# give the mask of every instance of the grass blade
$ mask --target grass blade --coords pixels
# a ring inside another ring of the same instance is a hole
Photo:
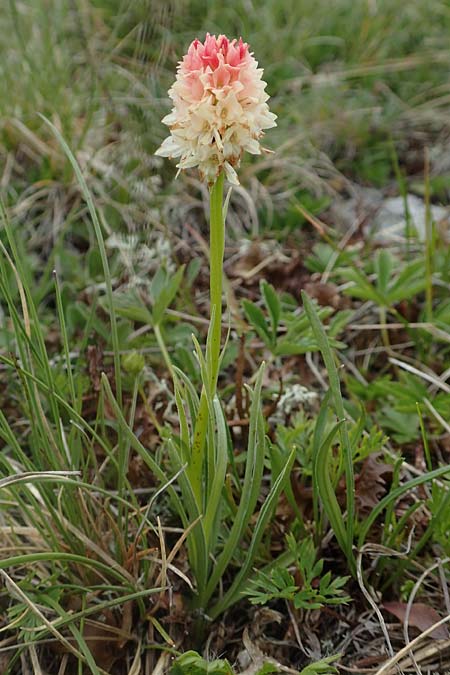
[[[263,470],[265,447],[264,427],[260,405],[261,390],[264,367],[262,366],[259,371],[254,391],[250,414],[249,438],[246,468],[240,502],[233,525],[227,539],[223,550],[217,560],[207,586],[204,603],[210,598],[216,588],[218,583],[234,554],[245,529],[254,510],[259,494]]]
[[[313,465],[313,474],[317,492],[340,547],[346,554],[347,548],[347,535],[344,518],[340,509],[330,477],[329,470],[328,455],[330,447],[337,433],[344,423],[344,419],[335,424],[323,442],[314,458]]]
[[[444,466],[411,480],[392,491],[382,499],[372,511],[363,524],[360,531],[358,542],[358,547],[361,548],[364,544],[368,533],[377,518],[387,506],[407,492],[422,484],[436,479],[450,472],[450,466]]]
[[[335,409],[338,419],[344,422],[345,412],[341,391],[339,377],[334,358],[325,331],[312,302],[306,293],[302,290],[302,297],[306,314],[310,322],[327,370]],[[354,556],[352,548],[353,543],[355,508],[353,460],[350,441],[346,423],[345,422],[339,426],[340,438],[344,461],[346,488],[346,501],[347,511],[345,552],[349,563],[352,569],[356,570]]]
[[[295,459],[296,452],[295,447],[291,452],[286,464],[274,483],[270,492],[266,499],[258,517],[253,536],[248,550],[246,554],[245,561],[226,594],[213,608],[209,614],[214,619],[232,604],[239,599],[242,587],[246,580],[258,550],[263,535],[266,529],[269,520],[275,507],[279,496],[286,482],[289,478],[292,466]]]

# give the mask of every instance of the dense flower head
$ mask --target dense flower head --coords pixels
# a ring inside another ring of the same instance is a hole
[[[180,159],[177,165],[180,170],[198,166],[202,177],[212,184],[223,169],[230,183],[239,184],[235,168],[239,166],[242,153],[247,151],[253,154],[260,154],[261,148],[259,141],[266,129],[276,126],[275,122],[276,116],[270,112],[266,102],[269,97],[265,90],[266,84],[262,79],[262,73],[247,44],[240,39],[229,40],[225,35],[214,36],[208,33],[203,43],[196,38],[190,45],[187,53],[178,64],[176,79],[168,93],[174,105],[171,113],[161,120],[170,128],[171,134],[157,151],[157,155]]]

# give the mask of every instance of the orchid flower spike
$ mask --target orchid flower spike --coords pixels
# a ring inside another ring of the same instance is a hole
[[[180,158],[177,166],[180,170],[198,166],[202,178],[212,185],[223,170],[230,183],[239,184],[235,169],[239,167],[241,156],[245,150],[253,154],[261,154],[260,140],[266,129],[276,126],[276,115],[270,112],[267,103],[269,97],[265,90],[266,84],[262,79],[263,70],[259,68],[247,44],[240,39],[231,41],[224,35],[215,36],[208,33],[203,44],[198,38],[192,42],[187,53],[178,64],[176,79],[168,93],[174,105],[171,113],[161,120],[170,128],[170,136],[166,138],[155,154],[165,157]]]

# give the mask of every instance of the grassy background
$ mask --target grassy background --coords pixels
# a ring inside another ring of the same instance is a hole
[[[125,180],[129,178],[133,155],[139,150],[151,154],[166,132],[158,121],[169,105],[164,95],[173,78],[175,64],[191,39],[208,31],[246,37],[264,69],[274,110],[279,116],[279,127],[268,139],[268,146],[277,148],[276,175],[297,180],[303,170],[314,170],[320,178],[328,179],[339,171],[362,182],[384,185],[393,172],[388,141],[394,140],[402,162],[420,162],[420,150],[425,143],[436,149],[435,161],[443,160],[448,134],[448,66],[450,58],[447,39],[450,20],[448,3],[435,0],[429,3],[370,0],[323,2],[302,1],[262,2],[238,0],[225,9],[216,3],[198,0],[111,2],[20,2],[9,0],[9,9],[2,14],[1,106],[4,150],[14,150],[26,131],[14,127],[18,120],[45,142],[37,111],[55,120],[74,149],[88,153],[90,158],[103,151],[103,160],[111,143],[120,145]],[[50,159],[44,147],[34,147],[48,165]],[[45,167],[51,177],[57,167]]]

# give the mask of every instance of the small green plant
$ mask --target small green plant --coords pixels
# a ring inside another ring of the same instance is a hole
[[[345,604],[352,599],[344,593],[343,588],[349,577],[337,577],[333,579],[330,571],[323,574],[324,561],[321,559],[317,560],[317,553],[311,538],[305,538],[299,546],[294,536],[291,534],[286,537],[287,545],[293,556],[295,569],[293,573],[281,566],[274,566],[267,574],[259,570],[246,593],[252,604],[266,604],[271,601],[282,599],[291,602],[295,609],[303,609],[307,610],[318,609],[326,605],[334,605]]]
[[[315,521],[319,522],[319,503],[321,504],[342,550],[346,553],[349,569],[353,576],[356,572],[353,544],[356,521],[355,506],[354,443],[350,432],[334,354],[330,346],[325,329],[320,320],[314,305],[306,293],[302,292],[305,310],[310,321],[326,367],[330,383],[330,388],[323,400],[316,422],[313,445],[313,485]],[[450,468],[445,465],[427,472],[401,485],[393,483],[392,488],[378,503],[367,517],[358,523],[358,547],[362,547],[371,528],[377,518],[385,509],[392,510],[393,505],[399,497],[417,486],[436,479],[448,473]],[[330,450],[338,433],[339,435],[337,480],[343,474],[345,478],[347,514],[343,514],[337,499],[335,485],[332,481],[329,470]],[[337,420],[329,431],[327,422],[330,403],[332,403]],[[356,433],[352,435],[356,440],[360,434]]]
[[[379,426],[383,429],[398,443],[406,443],[416,441],[420,438],[420,420],[417,411],[418,404],[430,420],[433,426],[440,430],[442,426],[437,417],[430,411],[434,410],[441,419],[447,419],[450,414],[450,400],[447,392],[441,391],[434,393],[429,391],[426,381],[411,373],[401,371],[395,380],[391,375],[381,375],[372,379],[367,385],[363,385],[354,378],[348,376],[347,385],[349,390],[359,401],[363,401],[368,405],[375,403],[377,407],[374,416]]]
[[[425,290],[426,284],[424,273],[424,263],[421,258],[401,265],[391,252],[386,249],[380,249],[376,255],[373,268],[374,280],[368,275],[354,267],[339,268],[339,275],[351,284],[345,292],[353,297],[365,300],[370,300],[380,307],[388,309],[403,300],[407,300]]]
[[[170,670],[170,675],[236,675],[236,671],[234,670],[226,659],[218,659],[211,661],[206,660],[194,651],[188,651],[177,658],[174,662]],[[331,664],[338,659],[340,655],[333,655],[307,665],[297,675],[333,675],[339,671]],[[252,671],[256,675],[268,675],[272,673],[281,673],[286,670],[274,660],[269,658],[260,665],[256,665]]]
[[[199,78],[199,71],[188,72],[185,68],[196,50],[213,50],[219,60],[236,46],[224,36],[217,38],[207,33],[204,45],[195,40],[177,73],[177,78],[168,95],[175,100],[172,113],[162,120],[171,128],[171,133],[155,154],[166,157],[181,157],[178,167],[182,169],[197,166],[209,189],[209,265],[210,317],[205,349],[193,335],[195,354],[201,381],[200,394],[187,374],[173,365],[164,343],[160,325],[167,307],[177,292],[183,272],[181,268],[172,279],[159,272],[151,284],[152,311],[140,315],[152,326],[173,381],[174,395],[179,421],[179,433],[167,428],[161,432],[172,470],[178,479],[179,491],[169,488],[172,503],[187,531],[187,549],[191,572],[195,581],[193,604],[199,615],[206,614],[213,619],[238,600],[256,557],[266,527],[289,476],[295,457],[295,450],[291,451],[282,467],[271,466],[271,486],[248,535],[260,494],[266,457],[266,441],[261,399],[264,364],[258,371],[253,389],[248,389],[251,400],[244,471],[242,476],[237,472],[223,409],[218,392],[218,380],[223,360],[222,339],[223,267],[225,240],[225,223],[228,200],[224,201],[225,177],[232,184],[238,185],[236,170],[244,150],[259,148],[258,140],[264,129],[275,126],[275,117],[268,109],[260,70],[251,69],[252,55],[238,63],[260,97],[258,118],[252,117],[252,134],[233,157],[225,154],[226,140],[221,138],[227,128],[234,133],[237,120],[224,105],[219,127],[216,112],[222,105],[217,89],[212,97],[205,94],[203,103],[214,142],[198,142],[192,134],[198,121],[190,107],[188,116],[181,115],[178,103],[185,94],[175,92],[192,83],[192,74]],[[108,379],[103,375],[104,390],[118,422],[119,434],[142,455],[154,474],[162,481],[167,481],[165,472],[139,441],[123,415],[120,397],[114,395]],[[246,554],[228,589],[218,594],[225,573],[234,562],[240,542],[247,538]],[[262,289],[271,314],[272,331],[276,334],[280,310],[278,299],[272,287],[267,284]],[[249,113],[258,99],[251,98],[252,103],[241,109],[239,126]],[[227,492],[225,488],[230,464],[233,470],[234,484]],[[251,126],[243,124],[242,139],[247,138]],[[184,132],[180,137],[177,119],[179,115]],[[258,133],[254,130],[255,118],[262,125]],[[248,50],[248,46],[241,41],[239,49]],[[78,166],[66,147],[76,171]],[[208,78],[211,71],[208,67],[203,74]],[[201,629],[201,617],[196,625]]]
[[[244,312],[249,323],[256,332],[265,345],[275,357],[279,357],[305,353],[317,350],[318,346],[312,329],[305,313],[298,311],[298,306],[284,303],[271,284],[261,279],[260,288],[266,314],[255,302],[247,300],[243,301]],[[340,311],[333,316],[329,324],[328,331],[330,345],[336,348],[344,348],[344,344],[336,339],[349,320],[352,313],[351,311]],[[322,321],[328,318],[334,311],[329,307],[319,307],[317,311],[319,317]]]
[[[300,675],[333,675],[339,671],[331,664],[339,658],[339,655],[334,655],[329,657],[324,658],[316,662],[310,664],[300,671]]]
[[[175,660],[170,670],[170,675],[233,675],[233,671],[229,662],[225,659],[217,659],[209,662],[203,658],[196,652],[191,650],[184,653]]]
[[[353,457],[339,377],[333,353],[326,333],[313,303],[306,293],[302,291],[302,297],[306,314],[310,322],[327,370],[330,383],[330,388],[323,402],[316,424],[314,440],[314,469],[313,484],[315,495],[320,497],[339,544],[346,555],[351,572],[355,575],[355,561],[353,549],[353,542],[355,511]],[[336,498],[334,487],[331,483],[327,467],[327,462],[330,446],[338,432],[340,440],[339,474],[343,473],[345,477],[347,514],[344,518]],[[337,419],[332,429],[325,436],[325,425],[328,405],[332,402]]]

